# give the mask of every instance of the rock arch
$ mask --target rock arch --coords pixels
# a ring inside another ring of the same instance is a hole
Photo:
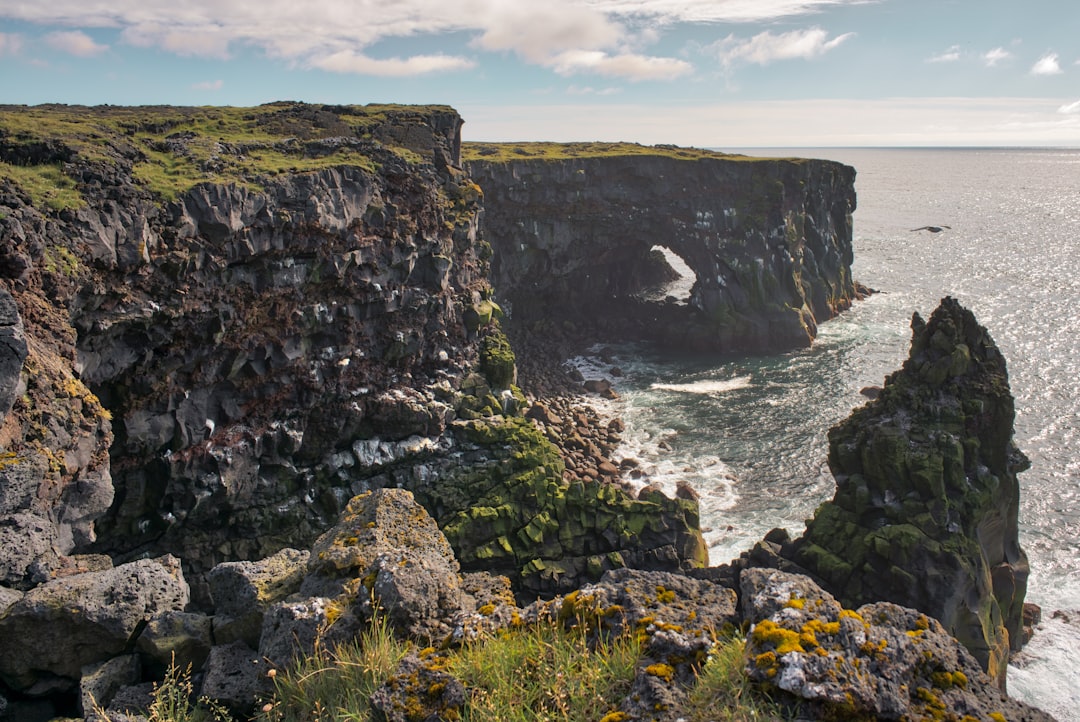
[[[853,258],[851,214],[855,206],[854,169],[831,161],[763,159],[718,156],[686,160],[658,153],[654,155],[473,161],[468,169],[484,190],[484,234],[494,248],[493,283],[515,323],[528,324],[544,319],[569,320],[576,327],[629,339],[650,339],[685,348],[726,352],[765,351],[809,345],[816,334],[816,324],[849,306],[856,293],[849,269]],[[688,304],[645,303],[637,297],[657,272],[651,249],[660,244],[682,258],[697,278]]]

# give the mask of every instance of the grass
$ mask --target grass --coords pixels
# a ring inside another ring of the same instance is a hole
[[[643,651],[641,635],[629,634],[598,643],[581,627],[568,630],[551,621],[516,627],[439,654],[439,667],[461,681],[468,691],[468,701],[462,713],[462,722],[578,722],[625,719],[618,708],[629,691]],[[258,722],[355,722],[376,718],[369,704],[370,695],[390,678],[398,663],[413,647],[395,638],[386,621],[376,622],[355,642],[330,650],[320,650],[274,677],[276,692],[257,715]],[[689,722],[739,722],[753,720],[781,719],[780,709],[754,688],[743,673],[743,639],[731,638],[718,643],[689,692],[687,704],[678,714]],[[431,650],[420,651],[421,658]]]
[[[779,160],[774,158],[758,158],[697,148],[662,144],[650,146],[624,142],[577,142],[565,143],[543,142],[515,142],[501,143],[469,142],[462,145],[462,159],[467,162],[478,161],[503,163],[518,160],[553,160],[620,157],[664,157],[682,160],[721,159],[732,161]]]
[[[566,631],[550,623],[541,622],[530,628],[514,630],[496,637],[469,644],[452,656],[446,668],[472,691],[464,719],[475,722],[580,722],[600,719],[616,710],[629,690],[641,652],[641,641],[634,634],[592,645],[586,632],[580,629]]]
[[[380,158],[392,154],[409,164],[425,163],[425,157],[393,132],[414,124],[426,124],[433,113],[454,111],[444,106],[400,106],[394,105],[332,106],[279,102],[250,108],[147,106],[140,107],[43,105],[39,106],[0,106],[0,177],[11,181],[25,192],[36,206],[58,211],[80,207],[84,202],[74,179],[68,175],[74,165],[130,165],[134,180],[165,202],[201,183],[239,183],[257,187],[273,174],[302,172],[343,165],[355,165],[375,173]],[[333,152],[312,152],[311,142],[327,138],[350,138]]]

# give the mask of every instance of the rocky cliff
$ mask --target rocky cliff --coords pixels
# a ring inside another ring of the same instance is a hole
[[[494,565],[535,591],[553,592],[582,575],[632,562],[670,569],[704,562],[694,505],[683,500],[637,501],[618,488],[570,488],[550,441],[527,425],[505,426],[504,417],[522,414],[524,400],[513,386],[514,357],[491,314],[490,248],[479,233],[480,189],[459,167],[461,118],[450,108],[338,107],[278,103],[249,109],[35,107],[4,109],[0,126],[0,518],[0,584],[20,590],[100,562],[102,553],[116,561],[170,552],[183,561],[196,604],[209,605],[205,573],[222,560],[260,559],[286,546],[303,545],[336,521],[346,501],[360,491],[390,485],[417,488],[469,566]],[[615,516],[630,526],[592,533]]]
[[[594,144],[467,144],[464,151],[470,173],[484,190],[484,224],[495,250],[492,278],[499,297],[515,324],[543,333],[546,327],[577,329],[592,341],[604,336],[657,340],[669,347],[727,352],[772,350],[809,345],[819,324],[848,306],[857,293],[851,275],[855,169],[831,161],[751,158],[681,148]],[[688,299],[649,300],[647,291],[665,278],[666,262],[652,250],[658,245],[681,257],[697,277]]]

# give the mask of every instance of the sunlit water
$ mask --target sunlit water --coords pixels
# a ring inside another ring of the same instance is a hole
[[[787,354],[719,363],[704,357],[670,357],[638,347],[614,347],[612,360],[580,359],[591,375],[603,374],[616,364],[624,374],[613,379],[622,398],[608,409],[628,424],[622,455],[639,459],[650,480],[674,489],[677,480],[687,480],[701,495],[702,519],[713,562],[726,562],[778,525],[798,534],[818,503],[831,497],[835,486],[826,464],[826,430],[865,401],[859,389],[878,384],[907,357],[912,311],[928,316],[943,295],[953,295],[976,314],[1005,353],[1017,402],[1016,439],[1033,463],[1021,476],[1021,540],[1033,566],[1027,599],[1043,606],[1045,623],[1009,672],[1010,693],[1065,720],[1080,720],[1080,580],[1080,458],[1076,453],[1080,419],[1080,150],[787,149],[753,153],[830,158],[856,167],[859,209],[855,215],[856,279],[882,292],[822,326],[814,348]],[[1071,623],[1050,617],[1055,610],[1074,610]],[[938,234],[910,230],[927,225],[951,227]]]

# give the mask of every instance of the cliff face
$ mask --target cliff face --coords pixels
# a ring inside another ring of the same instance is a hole
[[[499,568],[537,591],[554,591],[575,577],[636,561],[668,568],[703,563],[695,507],[674,499],[662,504],[632,499],[619,489],[578,493],[568,505],[558,455],[542,435],[478,432],[464,420],[501,429],[501,413],[521,413],[512,389],[514,358],[490,317],[489,246],[479,235],[480,189],[460,170],[460,118],[450,108],[334,107],[281,103],[249,109],[43,107],[5,111],[0,129],[0,408],[0,539],[0,585],[24,589],[89,563],[77,554],[104,553],[117,560],[167,552],[183,559],[196,603],[208,603],[204,573],[221,560],[259,559],[287,546],[303,546],[335,521],[346,501],[360,491],[390,485],[420,488],[442,525],[463,514],[451,539],[474,567],[486,564],[497,549]],[[630,530],[659,529],[651,538],[620,532],[601,543],[591,541],[592,524],[572,520],[608,506],[631,520]],[[478,523],[499,493],[515,504],[495,525]],[[472,498],[450,480],[463,467],[477,471],[466,476]],[[547,450],[529,456],[521,447],[535,442]]]
[[[596,328],[612,328],[619,336],[659,340],[671,347],[723,351],[761,351],[809,345],[816,333],[816,325],[849,306],[856,293],[851,276],[854,169],[829,161],[754,159],[678,149],[619,146],[608,148],[592,144],[578,156],[575,146],[561,147],[556,155],[542,144],[516,145],[466,145],[469,172],[484,190],[484,224],[494,248],[493,283],[515,322],[527,325],[543,318],[585,323],[593,334]],[[642,294],[661,277],[653,246],[670,248],[697,276],[688,303],[648,302]]]
[[[803,535],[784,554],[823,580],[847,604],[885,600],[918,609],[939,619],[975,656],[1002,686],[1010,650],[1018,650],[1022,643],[1022,611],[1029,565],[1018,541],[1018,475],[1029,463],[1012,441],[1014,410],[1004,359],[986,330],[954,300],[946,297],[927,322],[914,315],[911,354],[902,369],[889,377],[878,399],[866,405],[830,431],[829,463],[838,484],[835,498],[820,507]]]

